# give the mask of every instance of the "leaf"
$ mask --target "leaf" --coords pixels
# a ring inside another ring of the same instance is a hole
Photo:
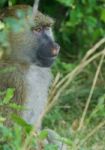
[[[16,33],[24,30],[24,27],[26,23],[24,20],[25,19],[20,19],[20,20],[13,18],[9,17],[8,16],[5,20],[6,25],[14,32]]]
[[[61,137],[60,136],[59,141],[61,141],[66,144],[68,145],[72,145],[73,143],[74,142],[70,139],[64,138],[65,137]]]
[[[73,5],[74,1],[75,0],[56,0],[59,2],[65,5],[65,6],[69,6]]]
[[[27,132],[28,133],[32,130],[32,126],[27,123],[26,122],[26,121],[19,116],[14,114],[11,115],[13,116],[11,116],[13,120],[14,121],[19,125],[24,128]]]
[[[105,21],[105,9],[102,9],[101,14],[100,20],[101,19],[104,23]]]
[[[16,110],[24,110],[24,107],[15,103],[10,103],[9,106],[10,107]]]
[[[3,30],[1,30],[0,33],[0,46],[5,47],[9,46],[8,45],[7,34],[8,33]]]
[[[58,150],[58,146],[53,144],[48,144],[45,146],[45,150]]]
[[[83,14],[80,8],[77,8],[73,10],[70,12],[70,21],[72,26],[74,26],[80,23],[81,23],[83,16]]]
[[[7,0],[0,0],[0,7],[3,7],[5,3]]]
[[[4,117],[0,116],[0,123],[3,123],[6,119]]]
[[[43,131],[42,130],[38,136],[38,138],[42,139],[43,141],[48,135],[48,131],[44,130]]]
[[[14,89],[8,88],[6,92],[6,94],[3,100],[3,104],[8,104],[13,97],[14,95]]]
[[[93,30],[97,25],[97,21],[94,17],[90,16],[88,16],[85,20],[85,21],[87,25],[89,30],[92,31],[93,31]]]
[[[0,30],[3,30],[5,28],[5,24],[4,23],[0,21]]]

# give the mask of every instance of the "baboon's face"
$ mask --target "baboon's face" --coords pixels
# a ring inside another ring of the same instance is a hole
[[[60,47],[54,40],[51,27],[49,26],[50,27],[46,26],[43,26],[41,27],[37,30],[33,30],[34,33],[37,38],[38,42],[38,45],[36,53],[36,59],[37,59],[40,66],[45,67],[50,67],[53,63],[55,59],[59,52],[60,48]]]

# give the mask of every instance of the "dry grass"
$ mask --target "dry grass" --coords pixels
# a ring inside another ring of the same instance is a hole
[[[46,108],[46,112],[48,112],[53,106],[55,104],[62,93],[69,85],[70,87],[70,83],[76,78],[76,75],[77,77],[79,73],[80,74],[84,69],[86,67],[92,62],[96,59],[101,56],[102,57],[101,59],[101,63],[100,61],[101,65],[102,65],[104,58],[105,53],[105,49],[103,49],[100,51],[96,53],[96,49],[97,51],[99,47],[100,48],[101,45],[105,43],[105,38],[101,39],[98,43],[96,43],[94,47],[87,51],[87,52],[83,59],[82,59],[80,63],[73,71],[68,73],[64,78],[60,79],[60,75],[58,72],[57,76],[56,76],[51,88],[49,95],[48,102],[48,104]],[[99,66],[97,70],[98,71],[98,75],[99,74],[101,66]]]
[[[100,123],[85,136],[82,140],[76,141],[79,133],[80,134],[84,133],[86,132],[80,132],[88,129],[84,128],[84,122],[88,109],[90,103],[94,90],[98,77],[101,71],[100,72],[103,63],[104,61],[105,53],[105,49],[103,49],[99,51],[97,51],[105,42],[105,38],[103,38],[97,43],[91,49],[87,51],[86,55],[84,57],[75,69],[68,73],[65,77],[61,78],[61,77],[60,73],[57,74],[54,81],[53,81],[51,89],[49,94],[48,103],[45,110],[42,114],[37,123],[33,129],[33,130],[30,134],[30,136],[26,139],[24,144],[21,150],[26,150],[28,145],[30,141],[33,136],[34,130],[35,132],[36,125],[37,127],[39,126],[39,122],[42,121],[43,117],[48,113],[58,100],[59,98],[65,90],[72,82],[87,66],[92,63],[95,59],[100,58],[100,61],[95,74],[92,86],[90,92],[90,93],[87,99],[85,107],[83,111],[83,113],[80,120],[79,125],[77,132],[76,136],[75,134],[75,139],[71,148],[69,149],[75,150],[79,150],[81,146],[82,146],[87,143],[88,139],[89,139],[101,128],[105,125],[105,121],[103,121]]]

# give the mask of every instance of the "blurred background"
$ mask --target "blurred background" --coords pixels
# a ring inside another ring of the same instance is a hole
[[[54,34],[56,39],[61,46],[61,50],[59,56],[56,61],[52,68],[53,73],[55,78],[59,77],[57,83],[55,87],[60,83],[61,86],[56,90],[55,95],[51,96],[52,101],[58,93],[59,96],[57,98],[56,103],[45,117],[43,122],[43,126],[51,128],[59,132],[61,136],[65,136],[68,143],[72,145],[75,145],[76,142],[80,144],[80,145],[90,132],[90,137],[86,139],[84,146],[79,150],[105,150],[105,143],[104,145],[105,137],[105,125],[104,125],[98,129],[97,128],[100,122],[104,123],[103,122],[105,119],[105,60],[103,59],[102,65],[100,68],[98,77],[96,78],[97,82],[94,86],[94,90],[91,94],[90,102],[87,110],[86,111],[86,115],[84,119],[85,128],[82,128],[78,131],[80,121],[83,116],[84,109],[87,105],[86,103],[92,89],[92,85],[94,81],[96,73],[99,68],[100,57],[95,57],[97,58],[92,60],[94,61],[90,61],[86,67],[81,68],[80,63],[83,58],[90,49],[98,42],[103,38],[104,40],[105,34],[105,0],[40,0],[40,4],[39,7],[40,11],[50,16],[55,19]],[[9,5],[22,4],[26,4],[33,5],[33,0],[0,0],[0,9],[7,7]],[[101,43],[97,51],[94,52],[89,58],[95,56],[103,50],[105,44],[101,45]],[[78,68],[76,74],[72,74],[73,71],[75,71],[75,68]],[[76,150],[73,146],[69,149]],[[95,128],[96,132],[91,135]],[[83,65],[86,63],[84,62],[81,64]],[[0,39],[2,39],[2,33]]]

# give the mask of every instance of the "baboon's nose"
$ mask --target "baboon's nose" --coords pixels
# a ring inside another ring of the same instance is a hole
[[[53,56],[57,56],[60,50],[60,48],[59,44],[55,43],[52,49],[51,48],[52,54]]]

